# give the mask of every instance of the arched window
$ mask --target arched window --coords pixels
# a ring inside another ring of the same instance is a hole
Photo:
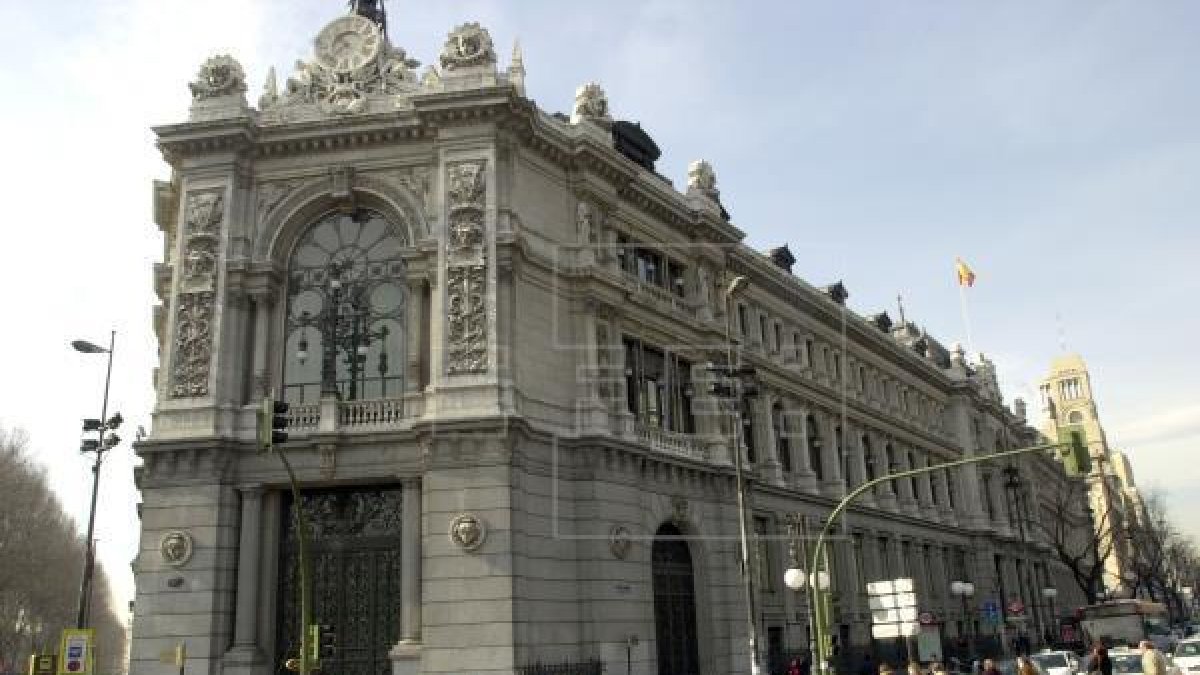
[[[824,476],[822,457],[822,441],[817,427],[817,423],[814,416],[808,415],[806,420],[808,452],[809,452],[810,467],[818,480],[823,480]]]
[[[404,241],[393,226],[378,212],[361,208],[351,214],[336,212],[321,217],[298,240],[288,263],[283,378],[285,399],[295,403],[316,401],[324,390],[336,390],[342,400],[399,397],[404,393],[407,288],[405,278],[405,266],[400,254]]]
[[[792,465],[788,432],[785,425],[783,407],[781,403],[776,402],[772,409],[772,425],[776,441],[776,448],[782,470],[790,473],[792,470]]]

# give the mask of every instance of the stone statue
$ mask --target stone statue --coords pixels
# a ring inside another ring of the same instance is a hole
[[[194,82],[188,83],[194,101],[219,97],[243,94],[246,90],[245,75],[243,68],[236,60],[227,55],[219,55],[208,58],[202,65]]]
[[[481,27],[479,23],[466,23],[455,28],[449,35],[443,47],[439,60],[442,67],[448,71],[466,67],[495,64],[497,60],[492,40],[487,30]]]
[[[576,125],[582,120],[590,120],[600,122],[611,122],[607,97],[600,85],[593,81],[583,85],[577,89],[571,122]]]
[[[710,163],[704,160],[697,160],[690,163],[688,169],[688,194],[695,192],[704,195],[715,201],[719,201],[719,191],[716,186],[716,175]]]

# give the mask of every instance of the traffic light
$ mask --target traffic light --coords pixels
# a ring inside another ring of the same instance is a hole
[[[336,633],[332,625],[326,624],[319,625],[318,638],[318,652],[320,659],[331,659],[335,658],[337,650],[337,644]]]
[[[271,396],[266,396],[263,400],[257,415],[257,439],[260,452],[271,452],[275,443],[285,443],[289,439],[286,430],[288,423],[287,413],[291,406],[285,401],[274,400]]]
[[[1091,470],[1091,459],[1087,446],[1083,429],[1063,428],[1059,432],[1060,450],[1063,461],[1064,469],[1069,476],[1075,477],[1087,475]]]

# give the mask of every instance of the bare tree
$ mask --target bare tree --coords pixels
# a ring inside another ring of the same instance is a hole
[[[65,512],[50,488],[43,469],[30,458],[28,437],[21,431],[8,432],[0,427],[0,671],[24,670],[23,664],[32,652],[55,652],[62,629],[74,625],[85,546],[74,522]],[[125,632],[117,613],[113,611],[107,579],[101,567],[97,565],[93,585],[93,606],[90,624],[97,632],[97,667],[100,674],[120,673],[123,661]]]
[[[1135,590],[1140,595],[1167,604],[1176,619],[1186,614],[1185,600],[1180,590],[1197,577],[1198,571],[1195,547],[1172,523],[1161,492],[1153,491],[1145,499],[1143,508],[1130,521],[1129,536],[1132,552],[1130,565]]]
[[[1118,540],[1119,518],[1109,506],[1089,518],[1085,509],[1089,501],[1088,485],[1084,479],[1068,478],[1054,490],[1041,490],[1040,516],[1031,525],[1052,548],[1058,558],[1067,568],[1089,604],[1097,602],[1105,571],[1105,562],[1113,552]]]

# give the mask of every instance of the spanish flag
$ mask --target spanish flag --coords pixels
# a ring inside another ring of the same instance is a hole
[[[972,287],[976,278],[974,271],[960,258],[956,258],[955,264],[958,280],[960,286]]]

